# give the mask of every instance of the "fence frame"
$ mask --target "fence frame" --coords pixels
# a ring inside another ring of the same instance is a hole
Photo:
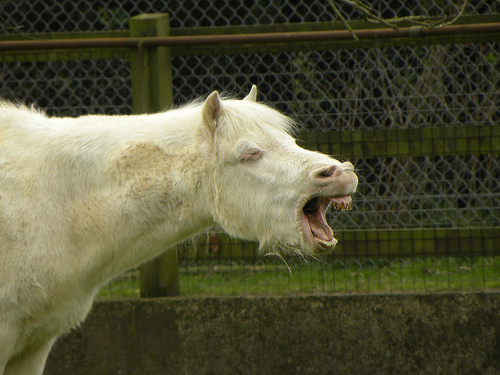
[[[500,15],[459,17],[454,26],[433,30],[421,27],[413,28],[405,25],[398,31],[361,21],[350,22],[350,27],[362,38],[356,41],[347,36],[343,24],[322,23],[177,29],[170,29],[167,14],[144,14],[130,18],[130,31],[81,33],[64,33],[0,36],[0,55],[3,62],[11,62],[129,58],[132,66],[133,113],[143,113],[159,111],[172,105],[171,58],[177,56],[255,53],[285,51],[335,50],[344,49],[467,43],[474,42],[500,42]],[[500,125],[482,127],[472,126],[436,128],[359,130],[335,132],[308,132],[299,136],[307,148],[348,158],[400,157],[437,155],[500,154]],[[466,254],[478,256],[500,254],[500,227],[482,228],[390,229],[348,230],[336,231],[344,244],[335,255],[342,258],[359,257],[365,258],[381,256],[462,256]],[[146,297],[179,295],[178,259],[174,251],[166,254],[142,267],[141,275],[141,295]],[[246,257],[257,254],[257,244],[231,241],[226,235],[221,235],[222,251],[207,254],[202,251],[200,257],[217,258]],[[241,40],[224,38],[228,35],[240,36]],[[202,239],[199,246],[208,248],[208,243]],[[103,40],[113,41],[108,46]]]
[[[130,54],[131,63],[133,112],[137,114],[142,113],[153,113],[162,111],[166,108],[171,107],[173,103],[171,61],[171,52],[169,47],[146,48],[139,44]],[[166,251],[162,255],[140,267],[140,293],[143,298],[162,296],[180,296],[179,265],[179,260],[175,252]],[[169,14],[144,14],[130,18],[130,38],[164,37],[170,35]]]

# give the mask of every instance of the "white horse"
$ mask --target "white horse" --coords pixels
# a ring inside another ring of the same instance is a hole
[[[233,236],[257,241],[271,253],[289,251],[312,255],[331,251],[337,243],[332,230],[325,221],[325,212],[330,203],[337,209],[351,209],[351,195],[358,186],[352,163],[339,161],[297,146],[290,134],[293,124],[286,116],[256,101],[255,85],[244,100],[221,99],[215,91],[203,102],[159,114],[128,116],[85,116],[77,118],[51,118],[37,111],[5,102],[0,102],[0,375],[26,375],[41,374],[50,348],[58,336],[76,326],[84,319],[99,288],[113,277],[158,255],[165,249],[213,226],[219,226]]]

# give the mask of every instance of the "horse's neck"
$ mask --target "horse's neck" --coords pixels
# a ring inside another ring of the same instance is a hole
[[[128,268],[135,266],[157,255],[163,250],[195,234],[213,223],[207,204],[211,199],[211,187],[206,183],[212,180],[204,177],[209,173],[209,161],[201,157],[193,144],[192,123],[181,127],[179,115],[163,115],[111,117],[102,116],[52,120],[57,130],[45,132],[45,139],[38,139],[26,153],[36,166],[35,182],[40,189],[38,199],[40,203],[37,208],[26,207],[24,216],[31,216],[40,233],[48,233],[40,241],[49,247],[44,251],[63,267],[78,254],[79,273],[85,278],[100,283]],[[59,256],[52,248],[66,248],[68,259]],[[41,218],[58,230],[55,236],[49,229]],[[20,193],[15,199],[19,202],[26,201]]]
[[[108,233],[112,235],[113,241],[105,234],[100,240],[106,248],[88,260],[90,268],[99,270],[102,265],[110,264],[100,276],[106,278],[121,271],[139,264],[157,255],[163,250],[214,224],[209,208],[212,194],[209,173],[209,161],[202,157],[193,143],[192,124],[187,123],[182,126],[177,117],[166,113],[159,115],[132,117],[124,117],[124,127],[134,126],[135,130],[125,129],[121,135],[122,143],[113,153],[113,157],[106,166],[103,172],[108,182],[99,193],[107,209],[99,205],[94,208],[101,216]],[[131,135],[131,141],[122,142],[127,136],[126,132],[138,131],[137,135]],[[129,121],[139,121],[130,125]]]

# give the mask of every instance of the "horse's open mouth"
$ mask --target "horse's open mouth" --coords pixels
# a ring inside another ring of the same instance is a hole
[[[315,197],[306,202],[302,210],[302,217],[300,221],[303,232],[308,242],[312,242],[314,252],[319,253],[330,251],[334,248],[338,241],[335,239],[333,230],[326,222],[326,212],[331,203],[333,208],[343,211],[350,210],[352,209],[352,198],[349,196],[335,197]]]

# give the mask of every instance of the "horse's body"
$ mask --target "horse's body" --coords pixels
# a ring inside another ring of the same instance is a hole
[[[3,102],[0,106],[0,375],[24,375],[41,374],[48,353],[57,336],[80,323],[87,314],[98,288],[121,272],[151,259],[167,248],[217,224],[234,236],[257,240],[270,251],[295,251],[310,255],[331,250],[337,242],[325,221],[324,213],[331,200],[340,208],[350,208],[350,195],[356,190],[357,180],[350,163],[341,163],[324,155],[299,148],[289,134],[291,122],[279,113],[255,101],[256,92],[254,87],[244,101],[221,100],[216,92],[210,95],[205,102],[158,114],[133,116],[86,116],[78,118],[49,118],[42,113]]]

